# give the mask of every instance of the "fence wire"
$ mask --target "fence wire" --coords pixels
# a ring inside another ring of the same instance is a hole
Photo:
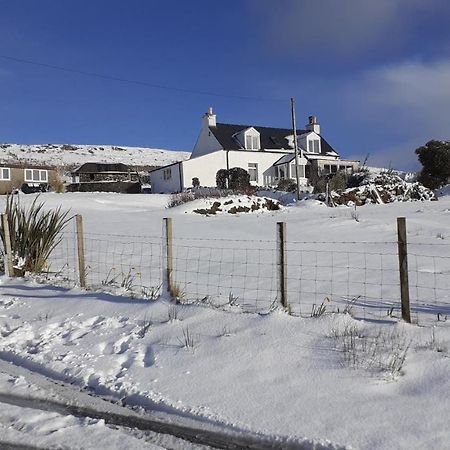
[[[290,312],[302,316],[314,316],[325,312],[352,312],[356,317],[379,319],[401,316],[398,245],[395,241],[359,241],[345,242],[325,241],[306,242],[289,240],[286,244],[286,291]],[[231,305],[248,312],[268,312],[281,304],[279,250],[276,240],[243,240],[228,239],[222,235],[217,239],[211,238],[174,236],[172,248],[173,259],[172,288],[181,302],[207,304],[213,306]],[[121,234],[104,234],[84,233],[86,288],[144,298],[157,298],[163,291],[163,275],[165,267],[164,238],[157,234],[150,236],[128,236]],[[450,243],[412,242],[408,244],[409,285],[411,310],[414,318],[426,315],[437,320],[446,320],[450,315]],[[62,232],[60,241],[51,255],[46,270],[41,276],[47,281],[73,286],[79,283],[77,236],[75,230]]]
[[[268,241],[231,241],[209,239],[195,240],[174,238],[173,251],[174,270],[173,277],[173,282],[182,300],[189,302],[198,301],[218,306],[228,304],[241,307],[246,311],[251,312],[267,310],[274,306],[278,299],[276,253],[276,243]]]

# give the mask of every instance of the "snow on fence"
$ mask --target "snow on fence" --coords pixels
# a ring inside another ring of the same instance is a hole
[[[51,256],[46,273],[39,275],[44,281],[63,283],[70,286],[85,284],[87,289],[106,291],[155,300],[163,293],[169,293],[178,303],[199,303],[214,307],[235,307],[247,312],[268,312],[282,305],[293,314],[303,316],[317,316],[330,311],[350,312],[357,317],[381,320],[391,317],[409,318],[405,311],[405,301],[409,299],[412,321],[419,321],[419,316],[444,321],[450,314],[450,243],[430,243],[387,241],[358,241],[350,242],[320,241],[313,242],[290,239],[287,224],[278,224],[271,240],[232,240],[222,236],[216,239],[191,236],[172,235],[171,219],[166,219],[160,234],[141,236],[110,234],[94,234],[84,229],[80,247],[80,228],[62,233],[61,241]]]

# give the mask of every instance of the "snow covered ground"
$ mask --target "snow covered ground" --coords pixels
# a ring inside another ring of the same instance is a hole
[[[0,144],[0,162],[19,163],[54,166],[67,166],[72,167],[79,166],[87,162],[121,163],[129,165],[142,166],[163,166],[174,162],[188,159],[190,156],[190,152],[175,151],[151,148],[115,146],[107,145],[84,145],[50,144],[31,145],[21,144]]]
[[[426,320],[418,313],[419,325],[407,325],[386,314],[368,315],[366,320],[328,308],[322,316],[308,318],[294,317],[279,309],[267,314],[243,314],[241,307],[231,304],[217,309],[200,304],[174,305],[164,296],[156,301],[97,292],[46,286],[30,280],[2,278],[0,288],[0,356],[44,375],[58,377],[131,406],[136,405],[230,429],[260,433],[279,445],[284,442],[305,448],[406,449],[439,449],[448,447],[450,440],[447,419],[450,413],[450,337],[448,292],[437,293],[442,302],[438,305],[431,303],[424,315],[434,320]],[[272,212],[207,217],[190,213],[188,207],[166,209],[168,195],[70,194],[46,194],[41,197],[49,208],[59,205],[83,216],[86,233],[119,236],[151,236],[160,244],[163,217],[173,217],[174,235],[190,244],[197,239],[208,239],[224,247],[227,241],[238,242],[242,247],[275,241],[275,222],[286,221],[289,238],[314,242],[317,249],[330,249],[330,241],[366,246],[365,242],[380,242],[379,253],[385,252],[387,242],[396,242],[396,216],[406,216],[409,240],[426,254],[438,251],[439,258],[447,261],[449,255],[450,196],[435,202],[413,202],[362,206],[357,221],[352,216],[352,208],[342,207],[330,209],[313,200]],[[2,422],[11,439],[20,439],[19,428],[40,437],[42,444],[57,442],[60,435],[50,427],[52,417],[25,410],[22,422],[18,422],[19,411],[11,406],[2,410]],[[109,433],[103,424],[69,417],[57,417],[58,422],[75,436],[88,428],[102,436]],[[126,440],[136,438],[118,431],[109,435],[100,448],[126,448],[134,445]],[[18,388],[26,382],[11,375],[0,378],[0,391]],[[30,202],[34,196],[21,196],[22,202]],[[441,311],[442,316],[437,320],[435,311]]]

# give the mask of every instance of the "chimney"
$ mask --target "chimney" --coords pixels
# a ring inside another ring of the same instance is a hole
[[[315,132],[315,133],[320,135],[320,125],[317,120],[317,117],[315,116],[309,116],[309,123],[305,126],[306,130]]]
[[[203,124],[205,128],[210,127],[215,127],[216,125],[216,116],[213,112],[213,108],[209,106],[208,111],[203,117]]]

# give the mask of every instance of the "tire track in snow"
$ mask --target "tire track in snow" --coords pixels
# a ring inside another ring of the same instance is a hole
[[[97,396],[89,394],[63,382],[59,373],[58,382],[46,376],[16,364],[24,359],[16,355],[0,352],[0,371],[11,376],[23,376],[28,383],[36,385],[47,393],[46,398],[29,397],[8,393],[0,393],[0,402],[22,407],[55,412],[65,415],[69,414],[78,417],[86,417],[104,420],[106,424],[162,434],[171,436],[194,444],[229,450],[250,449],[323,450],[346,450],[345,446],[339,446],[328,442],[322,443],[306,439],[272,436],[267,436],[235,429],[179,415],[157,411],[146,411],[145,415]],[[53,371],[43,368],[41,369],[51,375]],[[39,365],[31,362],[34,367]]]

